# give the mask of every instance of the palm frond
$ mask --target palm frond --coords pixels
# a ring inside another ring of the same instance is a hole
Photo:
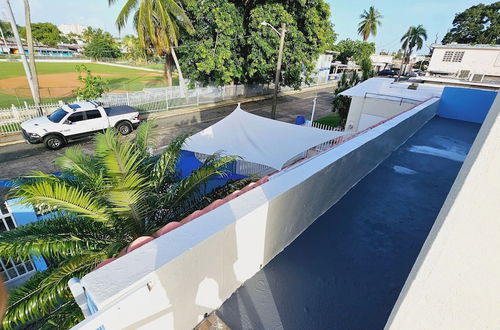
[[[82,218],[77,218],[73,216],[60,215],[47,220],[34,222],[0,234],[0,257],[7,258],[27,259],[32,255],[42,255],[51,258],[67,257],[90,250],[101,250],[116,239],[110,229],[102,223],[90,219]]]
[[[166,183],[171,182],[175,179],[176,171],[176,166],[179,156],[182,147],[187,138],[187,135],[181,135],[175,139],[169,144],[164,152],[159,157],[154,165],[150,178],[151,182],[156,188],[158,191]]]
[[[13,197],[20,198],[19,203],[23,204],[32,205],[44,204],[62,211],[78,214],[99,221],[105,222],[109,220],[109,216],[106,207],[101,204],[93,193],[85,191],[78,187],[71,186],[52,179],[42,180],[42,179],[32,183],[23,184],[13,188]]]

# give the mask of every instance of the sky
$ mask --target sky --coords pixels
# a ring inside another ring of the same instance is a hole
[[[455,14],[481,2],[487,4],[493,3],[495,1],[451,0],[370,0],[326,0],[330,5],[332,13],[332,20],[339,40],[347,38],[356,39],[361,39],[357,32],[359,16],[363,11],[373,5],[379,10],[384,17],[376,37],[372,37],[368,40],[376,43],[377,51],[395,51],[399,49],[401,36],[405,33],[409,26],[421,24],[428,30],[428,46],[437,39],[439,43],[451,25]],[[32,18],[32,22],[52,22],[56,24],[78,24],[102,28],[119,37],[119,33],[114,23],[120,9],[125,0],[117,0],[115,4],[109,7],[108,0],[30,0]],[[10,0],[18,25],[24,25],[23,0]],[[121,32],[121,36],[134,32],[130,22],[125,29]],[[0,8],[0,19],[5,20],[6,16],[5,9],[2,4]],[[427,53],[429,48],[425,47],[419,52]]]

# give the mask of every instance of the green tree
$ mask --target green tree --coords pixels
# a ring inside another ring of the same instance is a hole
[[[233,4],[226,0],[199,1],[186,8],[192,22],[197,28],[193,34],[183,33],[183,45],[177,50],[181,60],[183,71],[190,77],[191,83],[198,82],[204,85],[211,83],[222,85],[241,82],[244,71],[244,60],[241,53],[245,40],[244,36],[243,17],[239,9]]]
[[[12,30],[11,31],[11,26],[9,22],[3,21],[0,20],[0,28],[3,32],[5,38],[9,38],[14,36]]]
[[[54,47],[62,41],[61,33],[57,27],[57,26],[51,23],[31,23],[32,31],[32,35],[34,40],[39,44]],[[24,26],[19,31],[22,38],[26,39],[26,31]]]
[[[133,35],[126,35],[122,40],[122,45],[126,51],[125,56],[127,59],[138,62],[143,61],[146,59],[146,54],[145,50],[141,46],[137,37]]]
[[[182,2],[177,0],[127,0],[121,10],[116,20],[116,24],[119,30],[123,28],[132,12],[135,11],[134,18],[134,23],[138,36],[140,44],[146,49],[153,51],[165,58],[165,78],[168,86],[172,86],[172,68],[176,60],[176,55],[174,47],[178,46],[181,29],[183,29],[189,33],[193,33],[194,29],[190,20],[182,6]],[[114,4],[117,0],[108,0],[110,5]],[[180,70],[178,64],[176,69]]]
[[[374,76],[373,64],[372,60],[368,57],[361,59],[360,65],[362,72],[362,79],[363,81],[368,79]]]
[[[375,44],[363,41],[346,39],[340,41],[335,45],[334,49],[340,53],[337,57],[338,60],[345,64],[346,64],[350,59],[359,64],[364,58],[368,58],[375,53]]]
[[[444,37],[442,41],[445,44],[453,42],[468,44],[470,43],[483,44],[500,44],[500,1],[497,1],[488,5],[482,4],[475,5],[456,15],[453,21],[453,26],[449,32]]]
[[[107,58],[118,58],[121,54],[120,50],[118,45],[111,34],[100,29],[94,29],[90,27],[84,31],[83,37],[86,43],[84,50],[84,55],[89,57],[95,60],[101,60]]]
[[[253,82],[262,83],[272,81],[275,75],[279,38],[273,30],[266,26],[262,26],[261,22],[265,21],[278,28],[283,23],[287,24],[283,61],[283,69],[282,84],[298,88],[304,82],[309,82],[309,77],[313,71],[315,62],[319,55],[326,50],[332,48],[336,36],[330,21],[330,10],[328,4],[323,1],[303,0],[305,1],[285,1],[278,3],[273,2],[255,5],[244,17],[244,23],[246,27],[247,42],[242,52],[245,58],[246,82]]]
[[[340,118],[340,122],[341,126],[345,126],[348,115],[351,102],[351,98],[340,94],[344,91],[358,84],[359,82],[359,75],[355,72],[350,72],[344,71],[341,76],[337,86],[334,92],[335,96],[332,102],[332,111],[337,112]]]
[[[109,90],[107,81],[105,81],[99,76],[94,76],[91,72],[86,66],[82,64],[83,65],[77,65],[76,69],[79,73],[78,80],[84,85],[81,87],[79,87],[72,91],[74,95],[79,97],[85,100],[93,100],[98,99],[101,95]]]
[[[421,25],[416,26],[410,26],[408,30],[401,39],[402,47],[404,50],[402,61],[402,66],[398,74],[398,81],[401,75],[405,70],[405,66],[409,61],[412,53],[414,49],[419,50],[423,47],[424,41],[427,40],[427,34],[426,29]]]
[[[225,173],[222,169],[236,157],[214,155],[209,157],[202,165],[183,180],[175,168],[185,137],[176,138],[162,154],[156,157],[150,156],[149,150],[153,143],[151,136],[151,122],[140,125],[133,140],[123,139],[113,128],[96,135],[95,154],[85,154],[79,146],[66,149],[64,156],[57,159],[56,164],[62,169],[62,176],[57,176],[38,172],[19,180],[11,193],[13,197],[20,198],[22,202],[31,205],[43,205],[43,209],[57,210],[50,219],[29,224],[0,234],[0,257],[26,259],[33,255],[42,255],[50,260],[50,269],[39,273],[23,285],[13,290],[10,295],[9,305],[3,323],[5,329],[23,326],[35,321],[49,328],[69,328],[83,318],[67,286],[68,280],[74,277],[80,278],[91,271],[106,258],[115,257],[135,239],[142,236],[150,235],[169,222],[178,221],[199,207],[204,207],[217,198],[221,198],[220,193],[205,195],[203,190],[208,179]],[[242,188],[249,180],[235,182],[227,192]]]
[[[360,16],[361,21],[358,27],[358,33],[363,37],[363,41],[367,41],[370,35],[376,36],[378,27],[382,24],[380,20],[383,17],[378,10],[371,6],[368,11],[364,10],[364,11]]]

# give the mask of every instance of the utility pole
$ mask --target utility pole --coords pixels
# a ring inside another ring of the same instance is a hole
[[[6,48],[7,46],[8,48],[7,44],[3,31],[1,25],[0,27],[0,34],[2,38],[3,42]]]
[[[7,14],[10,21],[11,27],[18,46],[18,50],[20,55],[26,75],[31,91],[34,100],[36,99],[36,95],[35,90],[33,79],[24,50],[21,39],[18,32],[16,23],[15,19],[9,0],[4,0],[7,10]]]
[[[31,22],[30,8],[29,4],[29,0],[24,0],[26,30],[27,41],[29,57],[29,64],[32,76],[34,89],[34,101],[40,112],[40,115],[44,115],[43,114],[40,107],[40,99],[39,84],[38,80],[36,67],[35,62],[34,48],[32,35]]]
[[[275,86],[274,91],[271,118],[276,120],[277,96],[279,88],[281,72],[282,58],[286,29],[286,24],[282,23],[281,27],[281,31],[278,33],[280,37],[280,42],[278,54],[276,73],[275,80]]]

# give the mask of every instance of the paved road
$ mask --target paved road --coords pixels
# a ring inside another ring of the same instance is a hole
[[[0,147],[0,179],[6,179],[13,178],[28,174],[33,170],[40,170],[48,173],[58,171],[53,162],[53,160],[64,153],[64,149],[56,151],[49,151],[42,145],[15,144],[8,146]],[[225,106],[200,113],[183,115],[156,120],[156,137],[159,146],[165,145],[177,136],[183,133],[195,133],[213,124],[223,118],[233,110],[235,106]],[[315,118],[320,118],[331,113],[331,102],[333,98],[332,87],[311,91],[306,91],[297,94],[280,97],[278,101],[278,119],[287,122],[294,122],[297,115],[303,115],[309,118],[314,97],[318,97]],[[271,110],[271,100],[265,100],[242,104],[243,109],[259,115],[268,117]],[[85,151],[93,152],[94,142],[90,138],[71,145],[79,144]]]

